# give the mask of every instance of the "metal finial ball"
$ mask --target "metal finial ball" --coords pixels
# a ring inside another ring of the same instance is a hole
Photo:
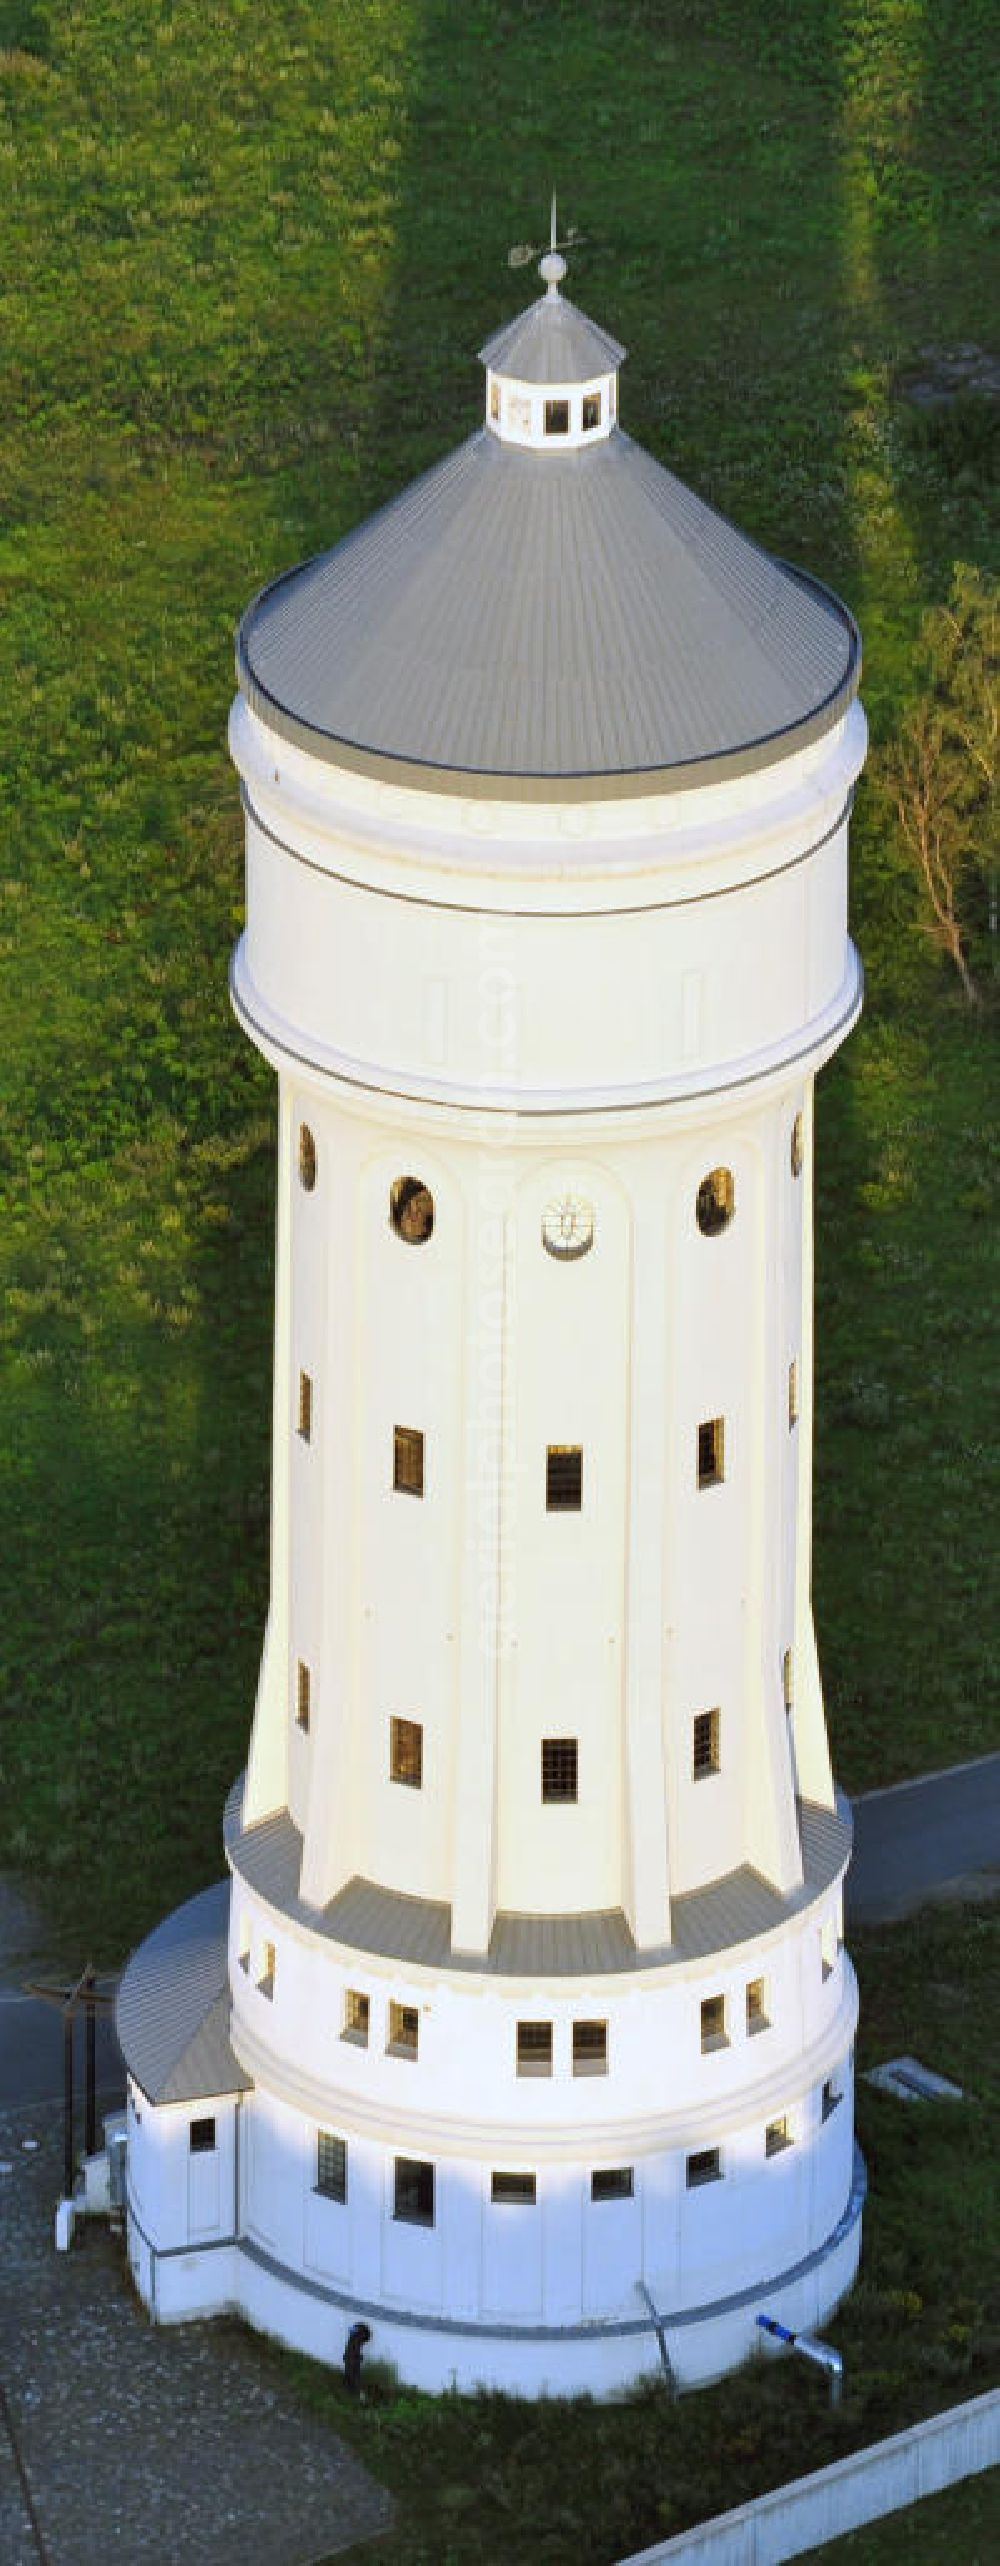
[[[543,281],[550,286],[557,286],[568,272],[566,262],[560,253],[550,250],[542,258],[539,263],[539,273]]]

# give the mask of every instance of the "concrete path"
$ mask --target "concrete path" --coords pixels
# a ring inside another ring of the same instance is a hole
[[[928,1902],[1000,1895],[1000,1753],[857,1798],[854,1802],[855,1852],[847,1877],[845,1902],[848,1924],[889,1922],[904,1918]]]
[[[3,2566],[99,2566],[111,2558],[141,2566],[309,2566],[388,2527],[389,2500],[331,2428],[305,2409],[276,2356],[241,2327],[224,2322],[152,2329],[133,2295],[123,2244],[100,2222],[87,2223],[66,2256],[53,2251],[52,2215],[61,2177],[61,2114],[50,2106],[0,2115],[0,2554]]]

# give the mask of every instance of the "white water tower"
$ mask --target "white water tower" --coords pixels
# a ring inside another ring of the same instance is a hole
[[[856,2272],[863,2182],[853,2147],[854,1978],[840,1934],[850,1824],[832,1783],[810,1601],[813,1079],[858,1015],[862,978],[847,930],[847,817],[865,749],[856,626],[826,588],[759,551],[619,428],[619,346],[561,295],[562,259],[546,258],[544,296],[487,345],[485,424],[343,543],[265,588],[241,625],[231,741],[247,814],[247,923],[232,965],[236,1013],[277,1074],[280,1098],[270,1614],[248,1764],[226,1810],[227,1881],[168,1918],[130,1962],[118,2013],[130,2073],[129,2242],[138,2288],[161,2319],[225,2308],[331,2362],[354,2321],[418,2384],[606,2392],[658,2365],[654,2310],[680,2381],[707,2379],[747,2356],[762,2307],[797,2328],[825,2318]]]

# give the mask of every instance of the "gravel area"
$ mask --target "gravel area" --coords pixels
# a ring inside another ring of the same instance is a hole
[[[309,2566],[387,2527],[390,2502],[349,2450],[273,2378],[250,2331],[227,2321],[160,2329],[151,2327],[134,2297],[122,2245],[99,2220],[82,2224],[68,2256],[53,2251],[53,2210],[61,2182],[60,2114],[47,2109],[0,2115],[0,2566],[90,2566],[117,2558],[129,2566]]]

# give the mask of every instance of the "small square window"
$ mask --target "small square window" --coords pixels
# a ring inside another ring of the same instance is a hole
[[[555,1445],[547,1447],[546,1468],[546,1506],[548,1511],[580,1511],[582,1507],[582,1447]]]
[[[568,434],[570,421],[568,400],[559,399],[546,399],[544,406],[544,422],[546,435]]]
[[[765,2156],[770,2158],[779,2154],[792,2145],[792,2138],[787,2115],[783,2115],[765,2125]]]
[[[394,1441],[393,1487],[396,1492],[412,1494],[422,1498],[424,1494],[424,1436],[422,1431],[406,1427],[394,1426]]]
[[[543,1739],[541,1748],[542,1803],[576,1803],[578,1798],[578,1741],[573,1738]]]
[[[573,2023],[572,2038],[572,2063],[574,2076],[607,2074],[608,2056],[607,2024],[605,2020],[580,2020]]]
[[[748,2035],[753,2035],[769,2027],[769,2020],[767,2012],[765,1983],[763,1978],[757,1978],[748,1982],[746,1988],[746,2027]]]
[[[727,2046],[725,1997],[719,1993],[702,2000],[700,2009],[701,2047],[703,2052],[711,2052]]]
[[[276,1951],[273,1942],[265,1941],[263,1947],[261,1976],[258,1982],[259,1991],[266,1999],[273,1999],[276,1972]]]
[[[697,1480],[699,1489],[704,1489],[720,1484],[724,1478],[725,1421],[722,1416],[701,1422],[698,1427],[697,1458]]]
[[[517,2072],[519,2076],[549,2077],[552,2072],[553,2048],[553,2033],[551,2021],[524,2021],[517,2024]]]
[[[305,1371],[299,1371],[298,1432],[303,1441],[310,1442],[312,1438],[313,1414],[313,1386],[311,1378]]]
[[[434,2182],[434,2168],[432,2163],[399,2157],[394,2162],[394,2219],[433,2228],[435,2215]]]
[[[308,1733],[310,1724],[311,1696],[311,1674],[308,1665],[298,1660],[296,1683],[296,1724],[303,1732]]]
[[[591,2199],[593,2203],[599,2203],[633,2198],[634,2192],[634,2169],[629,2167],[595,2169],[591,2176]]]
[[[536,2176],[532,2173],[504,2172],[493,2172],[491,2179],[491,2200],[495,2204],[535,2206],[537,2193]]]
[[[720,1711],[716,1708],[695,1715],[693,1723],[692,1773],[695,1780],[719,1773],[720,1767]]]
[[[388,2025],[388,2051],[390,2055],[415,2060],[418,2054],[419,2020],[417,2008],[392,2001],[389,2006]]]
[[[799,1377],[797,1360],[793,1359],[789,1365],[788,1380],[788,1418],[789,1430],[794,1427],[799,1417]]]
[[[190,2154],[215,2152],[216,2146],[216,2122],[214,2116],[194,2119],[190,2124],[189,2135]]]
[[[585,432],[597,429],[601,425],[602,407],[601,393],[584,394],[582,404],[582,427]]]
[[[368,2046],[370,2027],[370,1999],[367,1993],[350,1988],[345,1991],[342,2038],[364,2048]]]
[[[423,1730],[421,1724],[410,1719],[393,1717],[390,1722],[390,1779],[417,1789],[422,1786],[422,1750]]]
[[[822,2088],[821,2107],[821,2118],[824,2123],[831,2117],[836,2110],[842,2098],[841,2094],[833,2079],[825,2080]]]
[[[721,2179],[721,2156],[718,2147],[696,2151],[688,2155],[686,2161],[686,2188],[696,2188]]]
[[[325,2197],[343,2205],[347,2200],[347,2145],[344,2139],[331,2133],[320,2131],[317,2136],[317,2155],[316,2190]]]

